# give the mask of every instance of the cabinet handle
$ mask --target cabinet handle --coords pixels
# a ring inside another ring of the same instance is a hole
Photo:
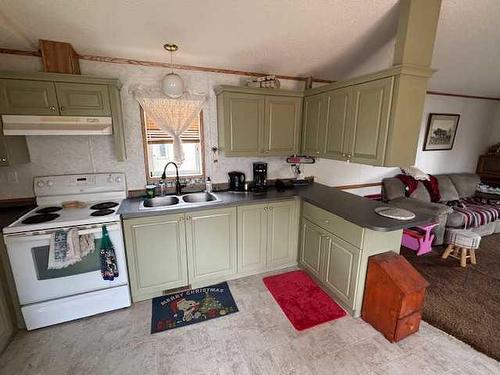
[[[272,211],[273,209],[273,207],[269,207],[269,210]]]
[[[342,157],[346,157],[348,156],[344,153],[342,153]]]
[[[352,157],[352,155],[351,154],[347,154],[347,156],[350,160]]]
[[[60,109],[60,111],[65,111],[65,107],[63,106],[61,106]]]
[[[5,162],[7,162],[7,158],[3,157],[1,159],[0,157],[0,161],[4,163]]]
[[[316,151],[316,154],[320,154],[320,151]]]
[[[324,223],[327,224],[329,223],[329,220],[324,220]]]
[[[266,207],[265,206],[264,211],[268,211],[268,207]]]
[[[48,108],[52,111],[56,111],[56,107],[55,106],[51,106]]]
[[[269,150],[265,150],[264,153],[269,153]]]

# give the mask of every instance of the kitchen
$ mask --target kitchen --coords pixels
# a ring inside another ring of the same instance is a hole
[[[142,321],[125,332],[126,339],[141,337],[139,353],[155,352],[157,363],[162,338],[181,337],[183,328],[156,334],[157,339],[142,339],[154,309],[150,300],[228,282],[239,312],[215,322],[248,317],[250,305],[264,298],[263,309],[278,314],[261,278],[302,269],[352,319],[345,323],[353,332],[363,324],[360,318],[369,257],[389,251],[399,252],[403,228],[429,222],[433,217],[418,214],[396,219],[376,213],[387,205],[361,197],[381,189],[372,183],[393,174],[398,165],[411,165],[415,157],[423,100],[432,69],[427,66],[414,67],[404,61],[389,68],[362,73],[342,81],[332,82],[279,75],[258,81],[255,74],[233,70],[174,65],[184,46],[172,51],[172,40],[158,47],[167,63],[77,54],[70,44],[41,40],[39,55],[26,56],[12,51],[0,55],[0,79],[3,137],[9,164],[1,175],[0,195],[18,208],[15,215],[2,230],[6,249],[2,259],[13,274],[7,277],[8,290],[17,305],[14,312],[19,326],[36,335],[61,327],[91,328],[92,322],[106,322],[113,327],[140,312]],[[102,255],[94,250],[74,264],[50,271],[43,264],[50,261],[55,233],[76,228],[81,247],[81,237],[90,238],[96,251],[108,237],[114,252],[106,258],[112,269],[110,279],[102,280]],[[194,103],[182,132],[166,131],[150,101],[162,89],[167,104],[177,100],[177,77],[182,81],[181,98]],[[358,195],[316,182],[316,163],[336,159],[340,184],[359,190]],[[357,111],[363,115],[353,120],[354,95],[359,98]],[[244,290],[256,290],[259,296],[244,297]],[[138,372],[148,365],[134,357],[143,367],[130,367]],[[401,147],[409,132],[416,137]],[[342,135],[326,132],[340,127]],[[72,365],[81,360],[71,352]],[[174,82],[165,80],[169,74],[175,75]],[[188,308],[176,307],[187,316]],[[359,135],[354,135],[354,128],[363,129]],[[95,372],[98,365],[92,362],[89,366]],[[21,215],[19,206],[30,210]],[[61,60],[61,51],[70,52]],[[339,116],[336,108],[346,108]],[[174,351],[164,357],[175,357]]]

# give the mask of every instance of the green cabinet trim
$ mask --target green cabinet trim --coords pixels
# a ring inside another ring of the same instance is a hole
[[[300,145],[300,139],[302,115],[302,92],[296,92],[284,90],[260,89],[232,86],[222,86],[215,89],[217,96],[217,104],[219,147],[227,156],[258,156],[287,155],[298,153]]]

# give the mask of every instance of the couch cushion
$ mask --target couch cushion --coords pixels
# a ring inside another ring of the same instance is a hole
[[[427,202],[431,202],[430,194],[429,193],[427,189],[422,182],[419,181],[416,189],[410,196],[410,198],[412,198],[423,201]]]
[[[405,197],[405,187],[401,180],[397,178],[386,178],[382,180],[383,192],[383,196],[385,201],[391,201],[395,199]]]
[[[477,185],[480,183],[480,178],[476,174],[466,173],[460,174],[450,174],[449,176],[455,187],[457,191],[460,198],[472,197],[475,193]]]
[[[459,195],[452,181],[448,175],[437,175],[435,176],[438,181],[439,185],[439,190],[441,197],[441,201],[444,202],[452,201],[457,200],[459,199]]]
[[[448,215],[448,218],[446,224],[447,227],[459,228],[463,228],[465,224],[465,220],[464,216],[459,213],[455,211]]]

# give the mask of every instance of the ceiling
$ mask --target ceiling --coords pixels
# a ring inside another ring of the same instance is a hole
[[[161,46],[167,42],[175,42],[181,47],[174,57],[176,63],[209,67],[315,77],[336,80],[389,67],[392,61],[398,15],[398,0],[392,0],[196,0],[0,0],[0,48],[36,49],[38,38],[71,42],[78,53],[156,61],[168,61],[168,56]],[[500,33],[496,24],[500,15],[500,0],[443,0],[433,62],[433,67],[439,70],[432,79],[431,89],[471,94],[500,96],[500,71],[497,67],[500,59]]]

